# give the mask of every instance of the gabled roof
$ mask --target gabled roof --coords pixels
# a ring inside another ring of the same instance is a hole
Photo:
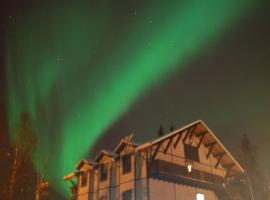
[[[88,159],[84,159],[80,160],[81,161],[77,164],[76,169],[79,170],[80,170],[83,165],[89,165],[87,166],[92,167],[96,165],[97,163],[95,161]]]
[[[244,173],[244,171],[242,167],[214,134],[202,120],[198,120],[184,127],[174,131],[159,138],[155,139],[151,141],[138,146],[135,151],[141,151],[152,147],[153,146],[158,144],[166,140],[174,137],[180,133],[186,131],[190,134],[201,139],[201,143],[205,146],[212,155],[217,158],[218,162],[225,168],[229,168],[229,173],[231,174],[240,173],[238,172]]]
[[[117,154],[118,154],[122,151],[125,146],[130,146],[135,148],[139,145],[137,143],[136,145],[133,141],[134,135],[135,134],[131,133],[130,134],[123,138],[121,140],[115,148],[113,152]]]
[[[139,145],[132,142],[130,142],[123,140],[121,140],[119,144],[115,147],[114,152],[115,153],[117,154],[120,153],[125,146],[130,146],[135,148]]]
[[[113,152],[106,150],[101,150],[97,155],[95,159],[95,162],[99,162],[100,159],[104,156],[112,157],[116,157],[118,155]]]

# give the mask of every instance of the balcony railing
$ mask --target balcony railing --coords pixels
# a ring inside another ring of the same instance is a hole
[[[161,179],[166,181],[175,182],[196,186],[212,189],[221,188],[224,182],[224,179],[220,176],[195,169],[194,170],[193,168],[191,172],[188,172],[187,167],[161,160],[158,159],[153,161],[152,165],[150,165],[150,171],[149,169],[150,175],[149,173],[150,177]]]

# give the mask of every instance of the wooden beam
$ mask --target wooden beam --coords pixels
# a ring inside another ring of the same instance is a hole
[[[223,154],[227,154],[225,152],[221,152],[213,155],[216,157],[219,157],[225,155]]]
[[[168,153],[167,152],[172,142],[173,138],[174,137],[171,137],[168,142],[164,150],[164,153]]]
[[[157,148],[155,150],[154,154],[153,154],[151,159],[154,160],[161,146],[162,142],[160,142],[159,144],[158,142]]]
[[[214,145],[218,143],[215,141],[207,144],[205,144],[205,147],[209,147]]]
[[[222,152],[213,156],[218,157],[218,160],[215,166],[215,168],[217,168],[221,160],[225,154],[225,152]]]
[[[197,125],[198,124],[196,124],[192,126],[189,131],[190,133],[189,138],[191,139],[194,134],[194,130],[196,129]]]
[[[229,174],[234,166],[235,165],[233,162],[232,164],[226,165],[223,167],[226,169],[226,173],[225,177],[226,179],[229,175]]]
[[[194,131],[197,126],[197,124],[196,124],[192,126],[185,130],[187,130],[187,131],[183,139],[183,142],[184,144],[189,135],[190,140],[192,138]]]
[[[199,142],[197,146],[197,148],[198,150],[201,145],[205,136],[207,132],[203,132],[203,134],[202,134]]]
[[[183,142],[184,144],[189,134],[189,132],[188,130],[185,134],[184,139],[183,137]]]
[[[183,134],[183,130],[182,132],[180,132],[177,138],[175,144],[174,142],[174,147],[175,149],[178,144]]]
[[[199,132],[199,133],[195,135],[198,137],[200,137],[206,134],[207,133],[209,132],[207,131],[201,131],[203,132]]]
[[[210,148],[207,154],[207,159],[208,159],[214,148],[215,144],[217,144],[217,142],[214,142],[210,143],[204,146],[209,147],[210,145]]]
[[[192,136],[195,129],[197,125],[197,124],[194,125],[186,129],[186,133],[183,139],[183,142],[184,144],[189,135],[190,139],[191,139]]]

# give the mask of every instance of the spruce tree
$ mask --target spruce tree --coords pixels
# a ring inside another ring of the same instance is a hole
[[[255,200],[269,200],[270,198],[268,185],[266,177],[264,175],[261,170],[257,161],[257,146],[252,143],[246,134],[244,134],[240,144],[240,153],[239,158],[242,165],[245,170],[247,175],[246,180],[249,182],[246,184],[250,185],[250,189],[252,190],[254,197]]]

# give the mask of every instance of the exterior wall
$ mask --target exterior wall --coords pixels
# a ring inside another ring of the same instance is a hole
[[[95,182],[94,191],[95,191],[93,195],[93,200],[99,200],[106,197],[108,199],[110,196],[110,187],[111,183],[110,182],[112,174],[112,170],[111,169],[113,166],[112,160],[110,157],[104,156],[103,157],[100,161],[100,163],[105,164],[107,167],[107,179],[105,180],[100,180],[100,166],[98,166],[98,167],[95,171],[96,176],[95,177]]]
[[[184,185],[179,184],[175,184],[170,182],[163,181],[151,178],[149,181],[150,189],[150,199],[153,200],[165,200],[163,199],[170,200],[177,200],[181,199],[190,200],[196,200],[196,195],[197,193],[201,193],[205,195],[205,199],[208,200],[219,200],[219,199],[214,192],[210,190],[202,189]]]
[[[136,169],[136,180],[135,191],[136,199],[141,200],[148,200],[148,187],[147,168],[147,163],[148,153],[146,152],[141,152],[136,155],[136,159],[135,163]]]
[[[93,170],[83,169],[81,170],[88,170],[87,176],[88,176],[87,183],[83,188],[81,184],[82,177],[79,175],[78,190],[78,200],[99,200],[103,197],[107,197],[107,199],[116,200],[122,200],[122,193],[128,190],[132,190],[132,200],[138,199],[141,200],[156,199],[154,200],[163,199],[174,200],[184,194],[186,199],[195,199],[196,193],[199,192],[204,194],[207,200],[218,200],[214,192],[210,190],[205,190],[197,188],[169,182],[151,178],[148,179],[147,165],[149,164],[150,156],[150,151],[145,151],[134,154],[131,149],[126,148],[120,153],[120,157],[113,160],[112,158],[105,156],[100,160],[100,162],[108,165],[107,179],[104,181],[100,181],[100,173],[99,167]],[[175,149],[174,147],[177,137],[174,138],[166,153],[163,152],[167,145],[167,142],[164,142],[158,152],[155,158],[179,165],[185,166],[186,162],[184,152],[183,135]],[[201,145],[199,149],[199,156],[200,162],[193,162],[194,169],[196,169],[221,176],[225,176],[225,170],[221,167],[215,168],[216,159],[211,155],[208,160],[206,157],[207,148]],[[122,162],[122,156],[126,154],[131,154],[131,171],[127,173],[123,173]],[[185,142],[195,145],[197,145],[199,141],[195,137],[192,141],[188,138]]]
[[[126,191],[131,190],[132,192],[132,199],[135,199],[135,160],[136,158],[134,153],[133,152],[134,149],[129,146],[126,146],[120,153],[119,167],[118,171],[119,177],[118,185],[119,189],[119,198],[116,199],[121,200],[122,200],[122,193]],[[126,173],[123,173],[122,162],[122,156],[127,155],[125,154],[130,154],[131,156],[131,171]]]
[[[119,161],[115,161],[112,165],[111,170],[112,174],[111,175],[111,199],[117,199],[121,198],[119,196],[119,189],[118,185],[119,181],[119,167],[120,163]]]
[[[132,200],[147,200],[152,199],[156,200],[160,199],[173,200],[185,198],[195,200],[197,192],[205,195],[205,199],[210,200],[219,200],[215,193],[212,189],[218,187],[223,186],[227,170],[223,168],[221,164],[215,167],[218,161],[211,153],[207,159],[208,150],[200,140],[200,135],[194,136],[187,130],[183,132],[180,140],[178,140],[179,135],[173,135],[173,137],[165,137],[161,140],[157,140],[153,143],[137,149],[136,153],[134,145],[124,145],[120,144],[116,149],[116,154],[106,152],[98,157],[97,164],[95,164],[93,169],[88,165],[82,166],[79,170],[86,173],[87,177],[87,184],[82,187],[82,175],[78,175],[78,183],[77,200],[103,200],[102,198],[110,200],[122,200],[122,194],[127,191],[132,191]],[[198,150],[199,156],[199,161],[189,160],[185,158],[184,144],[188,144],[197,148],[200,142]],[[131,156],[131,168],[130,172],[124,173],[122,164],[123,156],[127,154]],[[105,164],[107,167],[107,179],[103,181],[100,180],[100,164]],[[187,171],[186,163],[191,163],[193,168],[191,172]],[[219,150],[214,153],[218,154]]]
[[[88,181],[86,186],[82,187],[82,178],[80,175],[78,178],[78,191],[77,200],[99,200],[103,197],[107,197],[107,199],[116,200],[122,200],[122,193],[131,189],[132,193],[132,199],[135,199],[137,193],[134,187],[138,184],[139,188],[141,185],[145,187],[146,185],[145,183],[139,180],[137,184],[136,179],[136,172],[139,172],[139,170],[142,170],[142,166],[146,167],[146,160],[139,157],[140,162],[136,166],[136,161],[134,160],[138,157],[133,153],[132,154],[132,149],[124,149],[120,154],[119,158],[113,160],[111,157],[103,156],[99,163],[106,164],[108,167],[107,175],[107,179],[103,181],[100,181],[100,171],[99,167],[93,170],[88,170]],[[123,174],[122,161],[122,156],[126,154],[131,154],[131,171]],[[146,169],[145,169],[143,173],[139,173],[138,177],[146,177]]]
[[[82,186],[82,176],[83,174],[80,175],[78,179],[78,184],[77,199],[80,200],[88,200],[89,198],[89,191],[90,183],[89,181],[91,177],[90,173],[89,168],[84,167],[83,169],[82,167],[82,172],[83,170],[85,175],[86,173],[87,179],[86,185]]]
[[[181,138],[176,147],[175,149],[174,146],[175,142],[176,144],[177,137],[174,137],[174,138],[167,152],[165,154],[164,152],[164,148],[165,150],[167,144],[169,141],[163,143],[156,156],[155,159],[159,159],[181,165],[185,166],[186,165],[186,161],[184,153],[184,145],[183,140],[185,136],[186,133],[184,133]],[[220,165],[216,168],[215,169],[215,165],[217,161],[215,157],[211,155],[210,154],[208,160],[206,156],[208,152],[207,148],[202,144],[198,149],[199,153],[199,158],[200,162],[192,161],[192,162],[194,169],[198,169],[198,170],[217,175],[224,177],[226,173],[226,170]],[[185,142],[186,144],[190,144],[194,146],[197,146],[200,140],[196,137],[192,137],[191,140],[188,136]]]

